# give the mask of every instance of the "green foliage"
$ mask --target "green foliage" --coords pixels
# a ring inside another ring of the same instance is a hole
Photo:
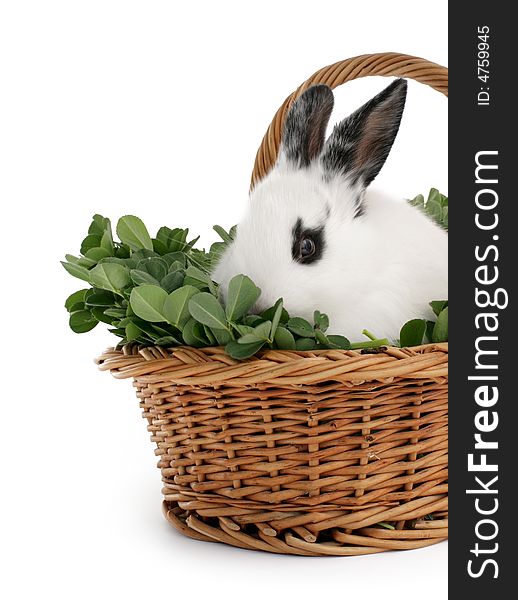
[[[188,345],[196,347],[224,345],[229,356],[239,360],[251,357],[264,348],[304,351],[324,349],[347,349],[374,348],[388,344],[388,340],[380,339],[365,330],[368,341],[351,344],[345,336],[328,334],[329,322],[328,316],[317,310],[313,316],[313,323],[299,316],[290,316],[284,307],[282,298],[260,314],[249,314],[262,292],[247,275],[237,275],[229,283],[226,303],[222,302],[217,285],[210,277],[210,270],[236,234],[235,226],[227,232],[219,226],[213,227],[222,240],[212,244],[209,251],[193,248],[198,238],[188,241],[188,229],[161,227],[153,239],[140,218],[129,215],[119,219],[116,229],[119,240],[113,238],[110,219],[95,214],[86,236],[80,246],[80,256],[67,255],[62,263],[67,272],[91,286],[70,294],[65,303],[71,329],[78,334],[90,331],[100,322],[107,324],[110,331],[120,338],[119,346],[132,341],[144,346],[156,345],[169,346]],[[437,342],[447,340],[448,324],[447,301],[435,301],[430,304],[437,318],[435,322],[415,319],[404,325],[401,334],[401,343],[405,345],[421,344],[425,340]],[[432,209],[447,225],[447,199],[432,190],[427,204],[440,206],[442,212]]]
[[[435,322],[430,320],[418,319],[411,320],[404,324],[401,330],[399,343],[403,347],[420,345],[426,343],[448,342],[448,301],[433,301],[429,304],[437,318]]]
[[[400,343],[402,347],[413,346],[422,345],[426,331],[426,320],[422,319],[412,319],[403,325],[400,334]]]
[[[432,188],[429,193],[428,197],[425,202],[424,196],[420,194],[413,199],[408,201],[413,206],[415,206],[424,211],[424,213],[447,231],[448,229],[448,197],[442,194],[437,189]]]

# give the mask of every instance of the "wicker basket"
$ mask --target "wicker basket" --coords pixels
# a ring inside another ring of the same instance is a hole
[[[394,549],[412,549],[433,544],[447,538],[447,392],[448,344],[433,344],[409,349],[391,348],[379,354],[364,354],[354,351],[327,350],[302,352],[270,350],[241,363],[232,359],[220,348],[141,348],[127,346],[121,351],[109,349],[97,361],[101,370],[109,370],[116,378],[132,378],[162,469],[165,517],[172,525],[186,535],[199,540],[222,542],[243,548],[298,555],[360,555]],[[271,123],[259,149],[251,185],[266,174],[275,161],[284,114],[295,97],[312,84],[325,83],[334,88],[349,80],[370,75],[411,77],[447,95],[447,69],[422,59],[394,53],[366,55],[343,61],[318,71],[284,102]],[[394,529],[379,524],[393,522]]]

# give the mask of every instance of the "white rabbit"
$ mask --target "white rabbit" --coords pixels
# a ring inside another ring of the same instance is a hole
[[[315,308],[329,315],[330,322],[329,333],[344,335],[355,341],[361,338],[361,332],[365,327],[380,337],[398,339],[401,326],[410,318],[433,318],[428,301],[447,299],[447,233],[416,208],[401,200],[395,200],[365,191],[386,160],[399,128],[406,96],[406,80],[398,79],[335,127],[330,137],[325,141],[325,132],[334,102],[332,90],[323,84],[310,87],[293,104],[288,113],[283,130],[278,160],[274,168],[251,192],[245,217],[238,226],[235,239],[223,254],[212,275],[214,280],[220,283],[223,299],[230,279],[237,274],[247,274],[263,291],[253,312],[260,312],[281,297],[291,316],[303,316],[311,322]]]

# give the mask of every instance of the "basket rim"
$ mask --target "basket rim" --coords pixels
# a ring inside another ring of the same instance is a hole
[[[120,349],[109,348],[94,361],[101,371],[110,371],[113,376],[119,379],[133,378],[150,383],[166,380],[176,385],[235,386],[264,384],[273,385],[310,385],[333,380],[353,385],[369,381],[391,383],[395,378],[409,380],[445,380],[448,376],[448,343],[436,343],[407,348],[389,347],[375,354],[364,354],[356,350],[317,350],[309,351],[265,350],[246,360],[238,361],[228,356],[222,346],[199,348],[184,346],[169,348],[154,346],[144,347],[129,343]]]

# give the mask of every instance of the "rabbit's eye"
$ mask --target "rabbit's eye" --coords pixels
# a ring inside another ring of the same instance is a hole
[[[303,258],[307,258],[313,255],[316,250],[316,246],[314,240],[310,237],[306,237],[301,240],[300,245],[300,256]]]
[[[324,226],[313,228],[308,228],[303,226],[302,219],[298,218],[292,230],[292,257],[295,262],[306,265],[314,264],[321,259],[325,246]]]

